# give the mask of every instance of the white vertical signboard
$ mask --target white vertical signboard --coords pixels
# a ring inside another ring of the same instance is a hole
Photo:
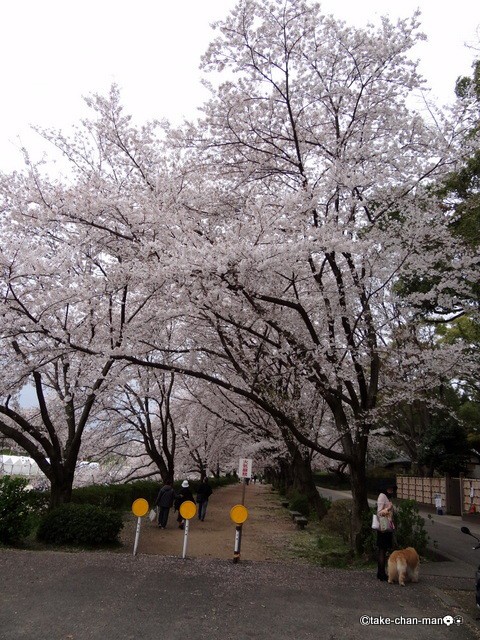
[[[239,478],[251,478],[252,474],[252,459],[248,459],[240,458],[239,463],[239,467],[238,474]]]

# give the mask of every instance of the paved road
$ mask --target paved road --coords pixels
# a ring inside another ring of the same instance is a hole
[[[458,612],[431,589],[429,579],[404,587],[379,582],[372,571],[348,571],[290,564],[242,561],[235,565],[230,561],[192,559],[182,560],[177,557],[134,556],[117,553],[71,553],[4,550],[0,554],[0,640],[185,640],[250,640],[345,640],[382,639],[409,640],[413,637],[423,640],[473,640],[479,637],[476,623],[465,619],[462,624],[450,624]],[[385,622],[387,617],[401,624],[362,625],[359,619],[367,615],[367,622]],[[412,629],[413,618],[423,620]]]
[[[253,562],[243,560],[235,565],[230,561],[140,555],[135,558],[129,553],[106,553],[0,550],[0,640],[164,640],[232,640],[236,638],[266,640],[361,640],[374,638],[404,640],[414,637],[423,640],[479,640],[480,628],[474,619],[465,615],[462,624],[448,624],[460,614],[456,603],[449,594],[472,588],[472,567],[461,559],[450,562],[433,563],[421,568],[421,583],[404,587],[378,582],[372,570],[358,571],[327,569],[296,563]],[[442,523],[437,516],[428,526],[443,531],[454,552],[464,538],[456,539],[458,522],[445,515]],[[367,616],[366,622],[385,622],[389,619],[403,624],[360,624],[361,616]],[[422,622],[412,629],[416,617]]]

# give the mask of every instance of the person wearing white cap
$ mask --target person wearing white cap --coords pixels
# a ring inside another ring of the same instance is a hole
[[[176,496],[174,506],[175,510],[178,510],[177,522],[179,523],[179,528],[183,530],[185,522],[181,515],[179,510],[182,503],[189,500],[195,502],[193,495],[190,489],[188,480],[183,480],[180,491]]]

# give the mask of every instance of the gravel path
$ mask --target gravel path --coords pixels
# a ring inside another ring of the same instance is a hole
[[[295,537],[303,535],[292,523],[287,511],[279,503],[278,494],[272,492],[268,485],[251,484],[246,487],[245,504],[250,514],[242,529],[241,557],[250,560],[273,560],[285,557],[288,547]],[[190,521],[187,555],[193,558],[206,558],[229,559],[233,557],[235,533],[235,525],[230,518],[230,510],[234,505],[242,503],[242,485],[236,484],[215,490],[209,501],[206,519],[203,523],[196,517]],[[146,518],[142,519],[140,539],[138,553],[168,556],[182,555],[184,532],[178,529],[176,518],[177,514],[171,509],[167,529],[163,530]],[[121,538],[126,551],[133,550],[137,520],[132,514],[127,520]]]

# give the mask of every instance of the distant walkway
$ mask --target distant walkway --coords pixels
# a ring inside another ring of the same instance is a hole
[[[272,493],[270,485],[250,484],[245,487],[245,503],[249,516],[243,527],[241,550],[241,557],[250,560],[271,560],[284,556],[285,549],[297,532],[286,510],[281,507],[277,493]],[[242,501],[242,485],[237,483],[216,489],[209,500],[205,522],[200,522],[196,516],[190,522],[187,555],[192,558],[206,558],[231,559],[233,555],[235,536],[235,525],[230,518],[230,509]],[[138,553],[170,556],[181,555],[183,547],[184,531],[180,530],[176,521],[177,514],[171,509],[166,530],[161,530],[145,517],[142,526]],[[127,520],[121,536],[125,552],[129,553],[132,549],[135,536],[136,519],[132,514]]]

